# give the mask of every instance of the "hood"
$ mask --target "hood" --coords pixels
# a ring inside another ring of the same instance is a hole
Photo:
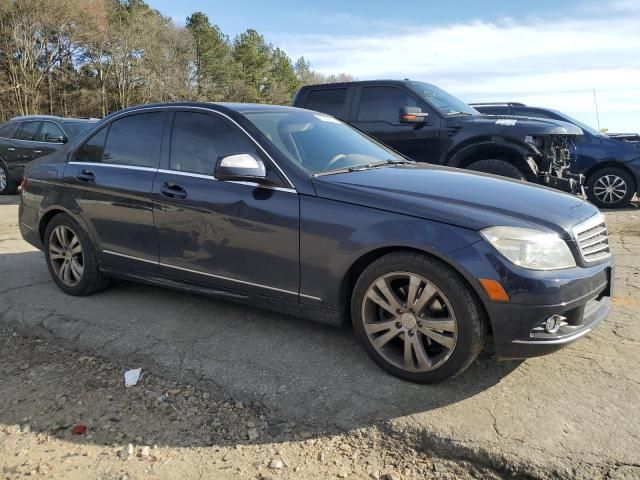
[[[504,129],[507,133],[511,130],[517,130],[524,131],[529,135],[539,135],[543,134],[562,135],[583,135],[583,130],[573,124],[558,120],[535,118],[515,116],[495,115],[481,115],[460,116],[455,118],[454,122],[461,124],[467,124],[471,123],[478,126],[484,126],[489,127],[494,131],[497,129]]]
[[[390,211],[477,230],[491,226],[501,225],[548,230],[570,239],[571,227],[598,213],[597,208],[577,197],[544,187],[486,174],[474,173],[459,169],[418,164],[379,168],[317,177],[313,181],[319,197]]]

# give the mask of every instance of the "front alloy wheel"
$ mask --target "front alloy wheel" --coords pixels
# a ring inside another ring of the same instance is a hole
[[[418,383],[433,383],[455,376],[465,370],[476,358],[484,344],[485,322],[483,311],[477,299],[464,279],[454,270],[440,260],[415,252],[394,252],[377,259],[364,269],[354,287],[351,299],[351,315],[355,332],[368,354],[383,368],[399,378]]]
[[[609,167],[601,170],[590,175],[586,185],[589,198],[594,204],[601,208],[620,208],[626,206],[631,200],[635,192],[635,184],[633,178],[627,171],[614,167]]]
[[[375,350],[390,363],[407,371],[418,372],[428,372],[441,366],[450,356],[455,346],[457,338],[457,325],[454,311],[450,303],[441,290],[422,276],[407,272],[391,272],[380,277],[368,287],[362,307],[362,318],[368,339]]]

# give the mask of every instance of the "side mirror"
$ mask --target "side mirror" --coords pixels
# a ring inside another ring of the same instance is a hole
[[[61,136],[51,135],[47,135],[46,138],[46,142],[55,143],[66,143],[67,139],[65,137]]]
[[[426,123],[429,114],[426,112],[422,112],[421,107],[416,107],[406,106],[404,107],[400,107],[399,114],[399,119],[400,123],[405,124],[422,124]]]
[[[266,179],[266,169],[262,160],[254,155],[247,153],[241,153],[227,156],[220,159],[216,167],[214,175],[218,180],[239,181],[258,181]]]

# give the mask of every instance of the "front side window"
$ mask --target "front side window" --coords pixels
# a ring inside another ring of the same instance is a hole
[[[102,161],[104,146],[109,127],[108,125],[102,128],[85,142],[76,152],[74,157],[74,161],[79,162],[83,162],[98,163]]]
[[[359,122],[385,122],[395,124],[399,123],[400,108],[406,106],[417,106],[416,100],[409,95],[396,88],[390,87],[363,87],[362,90],[357,118]]]
[[[48,121],[44,121],[41,130],[38,136],[38,141],[47,142],[55,142],[60,143],[66,139],[66,138],[62,130],[55,124]]]
[[[31,141],[35,140],[37,136],[42,122],[38,121],[27,121],[22,123],[16,134],[15,139],[22,140]]]
[[[102,163],[131,166],[136,166],[157,168],[159,161],[159,153],[162,135],[164,112],[152,112],[131,115],[116,120],[111,123],[102,155]]]
[[[348,88],[337,88],[333,89],[312,90],[308,95],[305,104],[306,109],[318,111],[344,119],[346,108],[345,109]]]
[[[289,160],[299,165],[311,174],[319,173],[340,168],[359,167],[378,162],[395,161],[404,161],[402,157],[348,125],[330,116],[315,112],[299,110],[285,110],[283,111],[267,111],[245,112],[244,116],[262,132]]]
[[[207,175],[213,175],[219,159],[232,154],[241,153],[250,153],[259,156],[255,145],[240,129],[223,119],[209,114],[193,112],[176,112],[174,119],[170,153],[170,168],[174,170]]]

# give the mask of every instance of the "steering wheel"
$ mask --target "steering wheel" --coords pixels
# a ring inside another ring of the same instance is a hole
[[[326,170],[327,170],[335,163],[342,159],[347,157],[347,155],[342,153],[340,153],[331,158],[325,169]]]

